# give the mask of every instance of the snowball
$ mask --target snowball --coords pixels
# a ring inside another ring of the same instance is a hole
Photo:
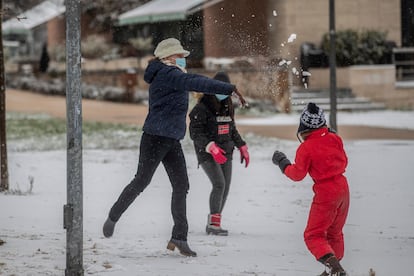
[[[279,63],[279,66],[281,66],[286,63],[287,63],[287,61],[283,59],[283,61],[282,59]]]
[[[291,34],[288,39],[288,43],[290,43],[294,41],[297,37],[297,35],[295,34]]]

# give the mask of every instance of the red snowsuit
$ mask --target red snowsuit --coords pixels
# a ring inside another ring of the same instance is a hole
[[[314,196],[310,211],[306,228],[304,234],[305,243],[310,251],[317,260],[329,253],[334,254],[340,261],[343,257],[344,253],[344,243],[342,230],[345,223],[349,207],[349,192],[347,180],[343,174],[347,165],[347,157],[343,147],[343,142],[339,136],[328,131],[328,128],[324,127],[313,131],[299,147],[296,152],[295,163],[287,166],[284,172],[289,178],[295,181],[301,181],[308,172],[314,182],[313,186]]]

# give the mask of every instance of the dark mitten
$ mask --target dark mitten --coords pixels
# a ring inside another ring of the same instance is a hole
[[[276,150],[273,155],[272,160],[275,165],[279,165],[281,160],[285,159],[287,158],[285,154],[282,152]]]
[[[279,166],[282,172],[283,174],[285,170],[285,168],[289,165],[291,165],[291,163],[284,153],[276,150],[273,155],[272,160],[275,165]]]

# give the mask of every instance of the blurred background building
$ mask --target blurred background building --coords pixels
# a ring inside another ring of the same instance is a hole
[[[326,88],[327,77],[326,70],[318,70],[328,67],[328,51],[329,1],[323,0],[262,0],[258,1],[244,0],[100,0],[82,2],[82,56],[88,60],[100,59],[106,61],[134,58],[135,65],[129,61],[124,67],[133,67],[139,72],[145,64],[158,42],[167,37],[177,37],[191,52],[188,61],[189,67],[198,70],[259,70],[288,69],[293,77],[289,82],[294,85],[306,84],[306,88]],[[336,2],[337,55],[338,67],[343,68],[358,65],[388,64],[377,77],[382,78],[391,74],[395,83],[404,81],[403,86],[409,87],[414,78],[414,0],[349,0]],[[52,62],[63,62],[65,55],[65,11],[64,0],[5,0],[6,16],[3,22],[3,35],[8,59],[20,64],[37,63],[46,50]],[[350,81],[350,76],[360,74],[349,70],[340,74],[339,85],[357,90]],[[124,69],[121,65],[118,70]]]

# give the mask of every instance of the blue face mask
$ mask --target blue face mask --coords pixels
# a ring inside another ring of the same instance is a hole
[[[216,94],[215,93],[216,98],[220,101],[227,99],[229,96],[230,95]]]
[[[177,65],[182,68],[186,68],[186,59],[184,58],[176,58],[176,65]]]

